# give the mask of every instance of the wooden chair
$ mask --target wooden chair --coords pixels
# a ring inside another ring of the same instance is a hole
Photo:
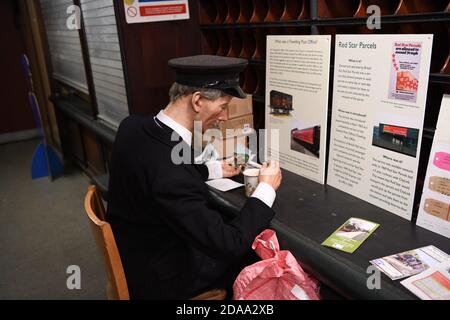
[[[108,281],[107,284],[107,296],[109,300],[129,300],[129,295],[128,288],[121,260],[114,236],[111,227],[109,223],[105,221],[106,212],[102,200],[97,191],[95,186],[91,185],[88,189],[84,203],[86,212],[90,220],[90,224],[98,246],[103,255],[106,268]]]
[[[107,298],[110,300],[129,300],[129,292],[123,267],[115,239],[110,224],[105,220],[106,212],[101,198],[94,185],[90,185],[84,201],[85,210],[90,220],[90,224],[98,246],[103,255],[106,268],[108,281],[107,284]],[[193,300],[224,300],[226,296],[226,290],[222,289],[213,289],[191,298]]]

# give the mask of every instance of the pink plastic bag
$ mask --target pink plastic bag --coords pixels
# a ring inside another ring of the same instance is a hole
[[[263,260],[258,262],[243,269],[236,279],[233,285],[234,294],[233,299],[238,300],[320,300],[318,282],[305,273],[293,255],[287,250],[280,251],[278,242],[275,231],[267,229],[257,236],[252,246],[255,251]]]

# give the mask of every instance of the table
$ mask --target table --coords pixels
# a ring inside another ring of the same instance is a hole
[[[273,207],[276,213],[270,227],[276,231],[281,250],[289,250],[297,258],[304,269],[324,284],[346,298],[353,299],[416,299],[416,297],[401,285],[399,281],[393,281],[381,273],[381,289],[370,290],[367,286],[368,277],[373,273],[366,273],[371,260],[396,253],[429,245],[433,245],[446,252],[450,252],[450,240],[444,237],[417,226],[413,223],[344,192],[329,186],[325,186],[283,170],[283,180]],[[352,254],[321,246],[322,242],[350,217],[356,217],[379,223],[380,227]],[[227,192],[222,192],[209,187],[210,194],[208,200],[212,205],[225,214],[232,217],[238,214],[246,200],[243,187]],[[94,177],[93,181],[104,195],[108,192],[108,175]],[[242,183],[243,177],[239,176],[235,180]]]
[[[429,245],[433,245],[446,252],[450,252],[450,240],[437,234],[417,226],[411,222],[330,186],[325,186],[283,170],[283,180],[273,207],[276,213],[270,227],[275,230],[280,243],[280,248],[290,250],[299,261],[304,269],[325,284],[346,298],[355,299],[416,299],[416,297],[400,284],[399,280],[393,281],[381,273],[381,288],[372,290],[367,287],[367,281],[372,272],[367,274],[367,269],[370,265],[369,260]],[[321,243],[350,217],[356,217],[379,223],[380,227],[352,254],[322,246]],[[223,192],[210,188],[211,197],[210,201],[229,214],[237,214],[246,201],[243,188],[239,188],[228,192]],[[236,180],[242,182],[242,176]]]

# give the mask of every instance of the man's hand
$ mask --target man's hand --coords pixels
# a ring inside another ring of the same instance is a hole
[[[221,160],[222,166],[222,172],[223,178],[229,178],[237,175],[240,173],[240,169],[235,167],[231,165],[225,160],[223,160],[222,162]]]
[[[274,160],[272,160],[268,163],[265,162],[260,170],[259,181],[259,183],[264,182],[270,185],[276,192],[279,187],[281,183],[282,178],[281,171],[279,166],[279,162]]]

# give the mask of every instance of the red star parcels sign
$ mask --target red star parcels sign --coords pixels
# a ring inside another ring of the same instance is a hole
[[[408,135],[408,128],[399,127],[395,126],[388,125],[384,125],[383,128],[383,132],[391,133],[397,135],[399,135],[407,137]]]
[[[189,11],[188,0],[123,0],[124,4],[126,20],[128,24],[135,23],[140,23],[162,21],[178,20],[189,19]]]

